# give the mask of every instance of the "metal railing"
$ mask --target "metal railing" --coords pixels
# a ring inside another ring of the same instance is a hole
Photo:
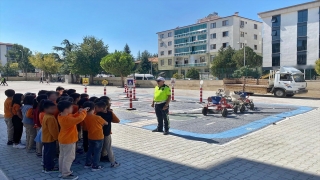
[[[186,37],[187,36],[193,35],[206,33],[207,31],[208,30],[205,29],[201,30],[190,32],[177,35],[174,36],[174,38]]]
[[[174,47],[178,47],[187,46],[201,44],[207,43],[207,40],[199,40],[197,41],[189,42],[177,44],[174,45]]]
[[[199,63],[185,64],[176,64],[175,67],[203,67],[207,66],[207,63],[205,62],[203,63]]]

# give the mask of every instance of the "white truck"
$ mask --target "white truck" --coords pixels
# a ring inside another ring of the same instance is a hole
[[[306,88],[307,84],[304,78],[304,74],[299,70],[295,68],[291,67],[282,67],[277,71],[271,70],[269,75],[269,79],[224,79],[224,86],[225,90],[232,91],[241,91],[246,92],[249,94],[259,93],[262,94],[271,93],[275,95],[273,96],[280,97],[291,97],[297,94],[307,93],[308,91]]]

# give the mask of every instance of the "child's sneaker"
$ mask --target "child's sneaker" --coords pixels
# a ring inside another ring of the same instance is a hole
[[[116,163],[113,163],[111,164],[111,168],[115,168],[120,166],[120,163],[114,162]]]
[[[91,168],[92,166],[92,164],[85,164],[84,168],[87,169]]]
[[[92,166],[92,170],[93,172],[98,171],[104,168],[103,166]]]
[[[55,167],[53,169],[49,170],[44,170],[44,173],[48,174],[51,173],[55,173],[59,172],[59,168]]]
[[[21,144],[16,144],[18,145],[13,144],[13,148],[20,149],[24,149],[25,147],[25,146]]]
[[[9,141],[8,140],[7,145],[13,145],[13,141]]]
[[[62,178],[62,176],[61,171],[58,176],[58,178]],[[74,171],[71,171],[71,175],[73,172]]]
[[[78,178],[79,177],[72,174],[68,175],[70,176],[62,177],[61,180],[63,180],[67,179],[72,180],[77,180]]]

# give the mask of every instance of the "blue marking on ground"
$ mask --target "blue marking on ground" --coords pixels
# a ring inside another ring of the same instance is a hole
[[[119,123],[122,124],[126,124],[131,122],[133,121],[122,119],[121,119]]]
[[[170,132],[184,136],[189,136],[193,137],[209,139],[218,138],[231,138],[243,135],[256,130],[264,127],[271,124],[279,121],[287,117],[295,116],[296,115],[305,113],[314,109],[313,108],[304,106],[302,106],[295,110],[288,112],[286,112],[264,118],[236,128],[219,133],[213,134],[206,134],[196,133],[174,129],[170,129]],[[142,127],[145,129],[152,130],[156,128],[155,124]]]

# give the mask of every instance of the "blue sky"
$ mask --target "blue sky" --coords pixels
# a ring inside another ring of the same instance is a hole
[[[157,32],[195,23],[197,19],[202,18],[213,12],[218,12],[220,16],[228,16],[238,12],[241,16],[261,21],[256,13],[307,2],[309,0],[204,0],[28,0],[0,0],[0,42],[13,43],[21,44],[35,51],[46,53],[52,52],[52,46],[59,46],[63,39],[67,39],[75,43],[81,43],[84,36],[91,35],[103,40],[109,47],[109,51],[122,50],[126,42],[130,47],[133,55],[136,56],[138,51],[147,50],[152,53],[157,53]]]

